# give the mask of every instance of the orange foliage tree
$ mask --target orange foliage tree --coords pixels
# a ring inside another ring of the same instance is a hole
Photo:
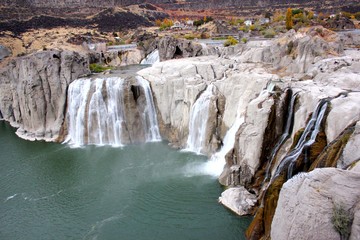
[[[286,25],[286,29],[289,30],[293,28],[292,13],[292,9],[290,8],[288,8],[286,14],[285,23]]]

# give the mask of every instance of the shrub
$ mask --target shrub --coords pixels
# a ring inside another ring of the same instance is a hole
[[[230,36],[229,36],[227,40],[224,42],[224,46],[226,47],[238,44],[238,42],[234,37]]]
[[[287,45],[287,54],[290,55],[292,51],[294,46],[294,42],[292,41],[290,41]]]
[[[242,24],[246,21],[245,20],[241,18],[237,20],[237,23],[241,25]]]
[[[264,37],[267,38],[274,38],[276,34],[275,30],[271,28],[264,31]]]
[[[239,31],[248,32],[248,26],[241,26],[240,28],[239,26]]]
[[[229,21],[229,24],[234,26],[235,25],[237,24],[237,20],[236,22],[235,18],[232,17]]]
[[[360,20],[360,12],[358,12],[354,14],[354,17],[358,20]]]
[[[113,69],[110,67],[102,66],[102,65],[95,63],[93,63],[89,65],[90,71],[94,73],[99,73],[109,69]]]
[[[155,21],[155,25],[159,27],[161,26],[162,22],[160,19],[158,19]]]
[[[200,35],[200,39],[206,39],[210,38],[210,35],[208,33],[204,32],[203,31]]]
[[[241,40],[245,45],[247,43],[248,39],[244,37],[244,38],[241,39]]]
[[[298,9],[292,9],[291,11],[293,16],[301,13],[302,15],[303,11],[304,10]]]
[[[334,204],[333,209],[333,214],[331,220],[334,227],[336,231],[338,231],[342,240],[348,239],[350,235],[351,231],[351,227],[353,220],[353,214],[349,211],[345,210],[344,206],[339,204]]]
[[[273,22],[280,22],[284,20],[285,18],[284,14],[283,16],[282,13],[279,11],[281,10],[276,10],[273,16]]]
[[[160,31],[170,28],[172,25],[173,27],[173,21],[170,19],[165,18],[162,22],[160,20],[156,20],[155,23],[158,27],[159,25],[159,29]]]
[[[191,34],[187,34],[183,37],[188,40],[192,40],[195,39],[195,35],[190,33]]]

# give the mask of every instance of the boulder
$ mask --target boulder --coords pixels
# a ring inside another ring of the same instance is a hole
[[[324,168],[322,169],[316,169],[309,173],[300,174],[287,181],[282,188],[272,224],[271,231],[271,238],[279,240],[286,239],[322,239],[326,240],[333,239],[335,240],[340,239],[340,235],[335,228],[331,218],[338,216],[334,209],[342,208],[347,214],[344,216],[354,220],[350,226],[351,230],[350,239],[357,239],[360,235],[359,227],[360,223],[359,219],[360,205],[360,190],[359,186],[360,178],[360,173],[332,168]]]
[[[256,195],[251,193],[241,186],[237,187],[233,187],[228,189],[223,192],[219,198],[219,202],[234,212],[239,215],[246,215],[250,214],[257,201],[257,199]]]
[[[0,45],[0,61],[9,56],[12,54],[11,51],[11,50],[4,46]]]

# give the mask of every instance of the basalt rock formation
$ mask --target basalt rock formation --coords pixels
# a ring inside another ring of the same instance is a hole
[[[248,15],[259,14],[270,9],[285,9],[289,7],[293,7],[312,8],[317,11],[330,11],[342,9],[346,9],[350,7],[353,9],[359,8],[359,4],[357,2],[349,1],[342,1],[338,0],[329,2],[327,1],[306,1],[302,0],[292,1],[278,0],[274,1],[266,0],[234,0],[230,1],[224,0],[171,0],[137,0],[133,1],[127,0],[108,0],[104,1],[94,0],[74,0],[70,1],[64,0],[54,0],[50,1],[40,0],[28,0],[24,1],[18,0],[13,1],[5,0],[1,0],[0,3],[5,6],[16,7],[38,8],[57,9],[72,9],[81,8],[98,9],[132,5],[133,4],[142,4],[146,9],[149,2],[166,10],[184,12],[181,14],[186,14],[186,12],[209,11],[218,16],[232,16],[248,14]]]
[[[59,135],[60,129],[64,120],[64,113],[66,105],[68,85],[80,76],[89,73],[88,61],[86,57],[74,52],[53,50],[36,53],[15,59],[0,73],[0,106],[1,118],[10,122],[13,126],[18,128],[17,134],[24,138],[34,140],[34,139],[52,141],[56,140]]]
[[[29,8],[35,12],[26,17],[17,13],[22,10],[16,9],[16,12],[11,15],[3,19],[0,18],[0,31],[10,31],[15,35],[34,29],[48,29],[67,26],[70,27],[78,27],[98,29],[100,31],[114,32],[123,31],[129,29],[135,29],[141,27],[145,27],[152,26],[154,21],[157,19],[162,19],[169,16],[166,13],[155,10],[134,6],[130,9],[126,8],[106,8],[102,7],[98,8],[91,8],[88,12],[82,9],[84,13],[80,14],[77,7],[72,6],[72,7],[64,9],[60,7],[52,8],[49,13],[48,8]],[[9,12],[15,11],[11,8],[5,8],[4,11]],[[29,11],[27,7],[24,11],[25,12]],[[101,2],[98,6],[102,6]],[[51,13],[52,10],[55,13]],[[66,14],[63,12],[69,12]]]

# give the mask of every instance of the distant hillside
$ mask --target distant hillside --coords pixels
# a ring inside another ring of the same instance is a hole
[[[297,7],[312,7],[318,9],[338,9],[338,7],[359,7],[360,4],[358,0],[309,0],[292,0],[294,1],[286,0],[0,0],[0,4],[4,6],[12,7],[16,6],[20,7],[24,6],[46,8],[72,8],[77,7],[100,8],[105,8],[119,6],[125,6],[134,4],[147,3],[157,4],[167,9],[176,10],[180,9],[185,10],[200,10],[217,9],[242,10],[240,11],[249,10],[253,10],[261,8],[281,8],[290,6]]]
[[[261,15],[268,11],[272,12],[276,9],[285,9],[289,7],[296,8],[310,8],[319,12],[337,13],[342,10],[353,12],[360,11],[360,0],[284,0],[0,0],[0,31],[5,31],[9,30],[18,33],[25,31],[32,28],[49,28],[59,26],[90,27],[97,27],[102,30],[107,31],[114,31],[127,28],[136,28],[140,26],[150,26],[155,19],[161,19],[169,15],[180,18],[185,17],[196,18],[203,16],[211,16],[219,18]],[[110,13],[105,10],[110,8],[115,9],[121,8],[122,10],[118,12]],[[133,4],[139,4],[137,11],[133,12]],[[105,14],[98,15],[101,11]]]

